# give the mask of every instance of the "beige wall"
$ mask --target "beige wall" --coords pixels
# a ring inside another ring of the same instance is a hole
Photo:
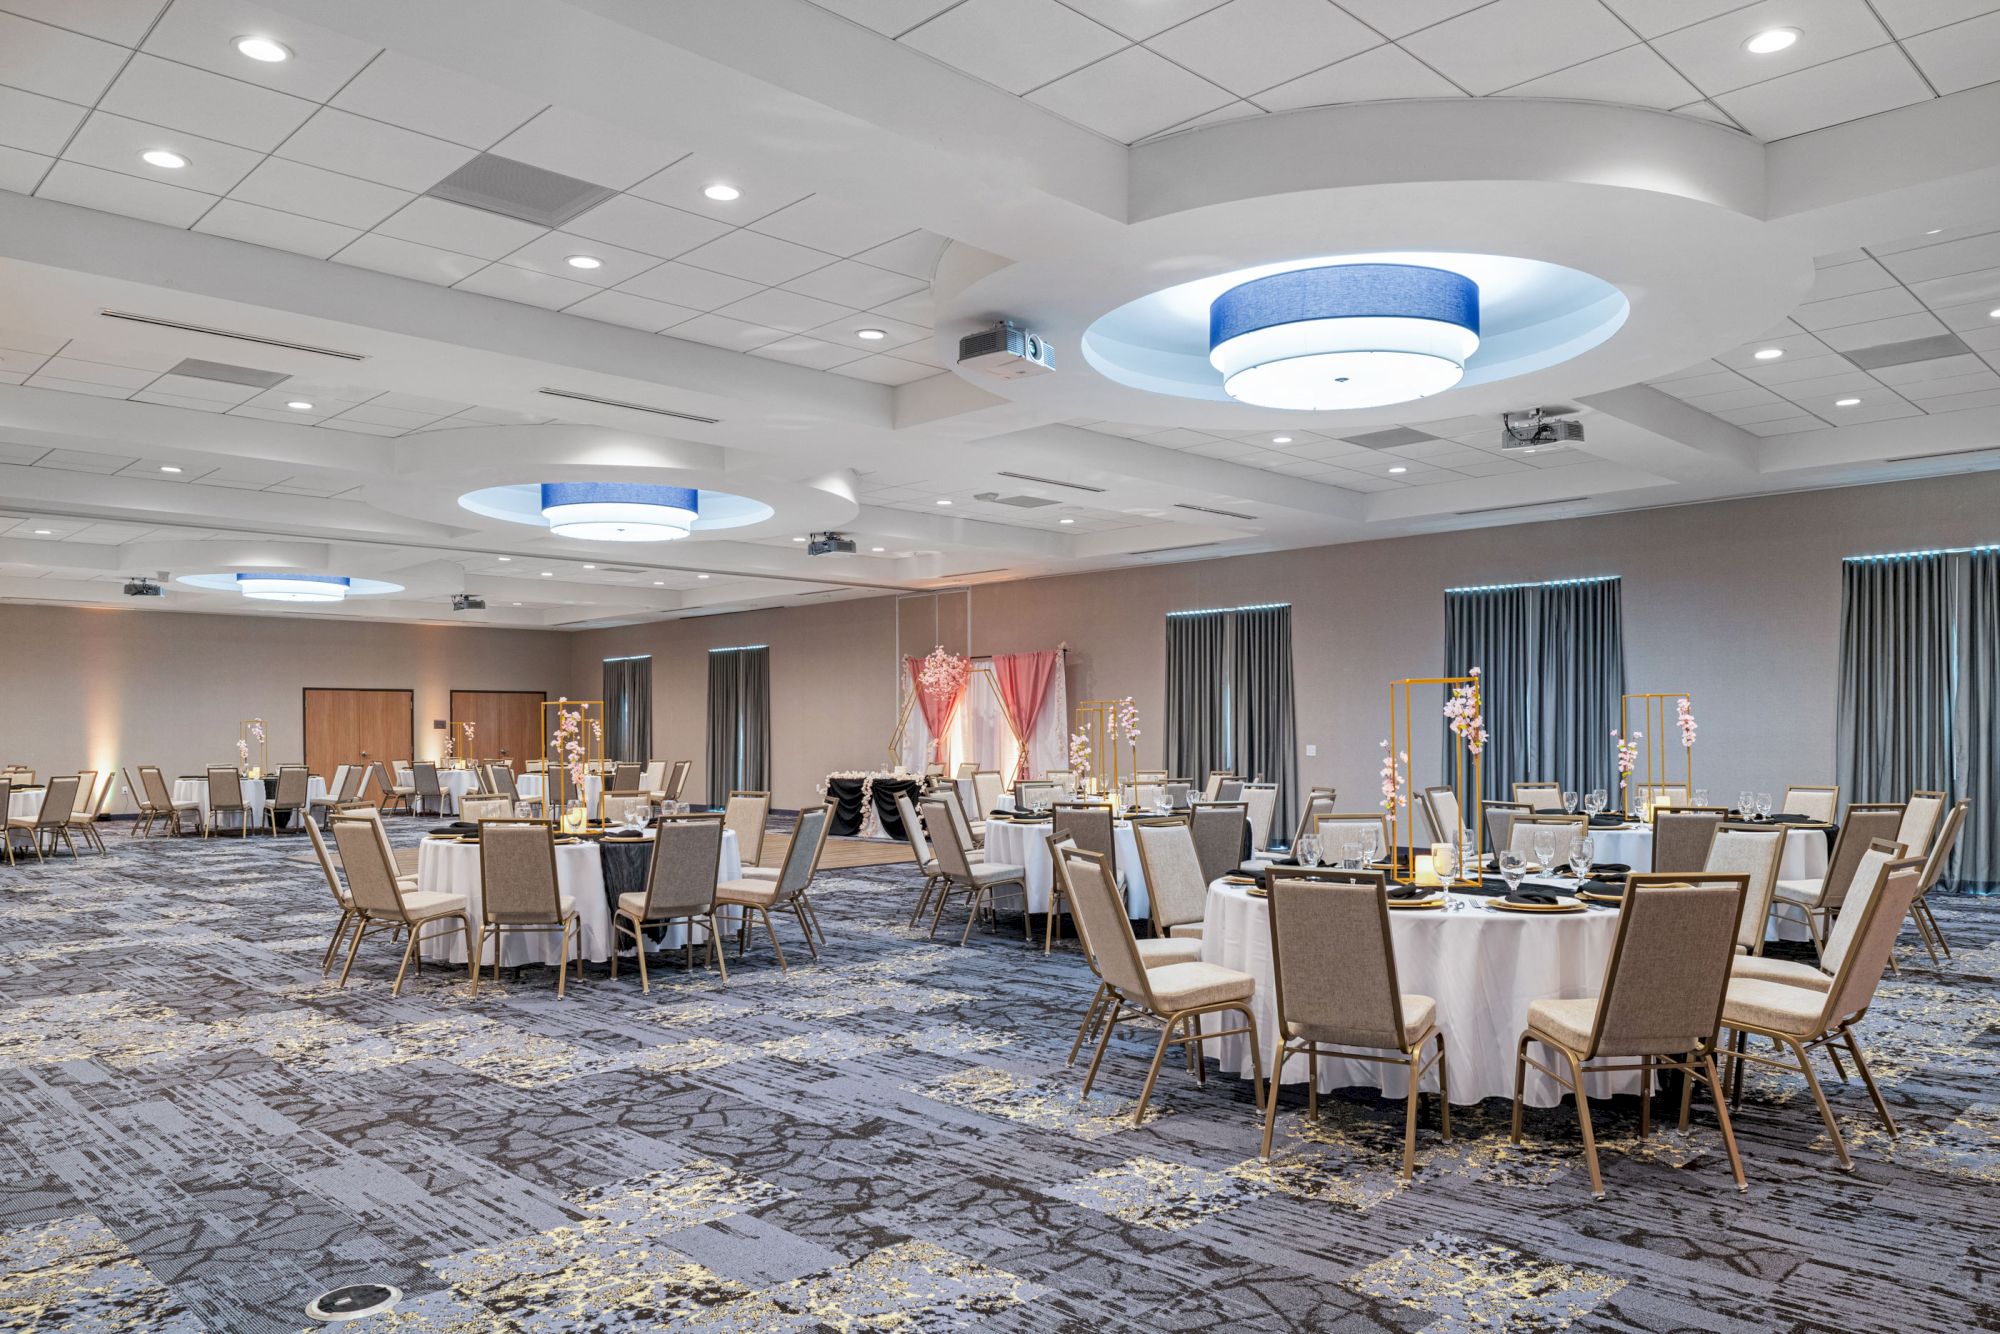
[[[1695,759],[1698,782],[1721,793],[1833,779],[1841,556],[2000,539],[2000,473],[1927,480],[977,587],[970,596],[970,651],[981,654],[1070,645],[1070,698],[1135,695],[1143,717],[1142,764],[1161,764],[1164,614],[1176,610],[1283,601],[1293,603],[1300,779],[1336,785],[1358,808],[1371,804],[1391,678],[1434,674],[1442,664],[1445,587],[1607,574],[1622,575],[1628,690],[1690,691],[1702,729]],[[631,653],[655,654],[656,745],[665,757],[703,759],[706,648],[765,642],[772,646],[775,801],[785,807],[808,801],[827,770],[876,766],[896,719],[897,598],[645,625],[575,636],[572,693],[600,690],[600,658]],[[932,621],[928,605],[902,600],[903,653],[926,652]],[[940,614],[948,647],[960,648],[967,613],[954,594]]]
[[[0,759],[26,764],[42,774],[156,763],[171,777],[213,763],[233,763],[241,719],[265,718],[272,764],[303,759],[303,687],[407,688],[413,690],[419,755],[436,755],[443,733],[431,731],[431,720],[447,718],[451,689],[564,690],[571,662],[568,636],[541,632],[167,612],[151,608],[83,609],[0,605],[0,679],[8,704],[0,722]]]

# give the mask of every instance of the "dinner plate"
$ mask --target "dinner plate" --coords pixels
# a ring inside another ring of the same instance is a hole
[[[1576,897],[1585,902],[1607,906],[1622,907],[1624,901],[1623,896],[1612,896],[1598,894],[1587,890],[1579,891]]]
[[[1526,904],[1514,904],[1498,898],[1489,900],[1486,906],[1493,911],[1548,914],[1553,913],[1572,913],[1584,911],[1586,905],[1575,897],[1562,896],[1556,904],[1550,905]]]
[[[1247,888],[1246,892],[1249,897],[1258,898],[1268,898],[1269,894],[1268,889],[1260,885],[1254,885]]]
[[[1387,900],[1389,908],[1414,910],[1437,909],[1444,907],[1446,900],[1442,895],[1427,899],[1417,900],[1400,900],[1391,898]]]
[[[1253,877],[1230,875],[1222,878],[1224,883],[1241,886],[1257,886],[1260,882]]]

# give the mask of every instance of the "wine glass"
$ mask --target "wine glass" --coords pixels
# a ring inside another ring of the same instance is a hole
[[[1737,811],[1742,818],[1751,818],[1754,814],[1755,793],[1750,790],[1740,790],[1738,796]]]
[[[1457,868],[1458,850],[1455,843],[1441,842],[1432,846],[1433,870],[1441,882],[1448,884],[1454,879]]]
[[[1360,834],[1360,850],[1364,865],[1378,860],[1384,851],[1380,846],[1381,836],[1378,829],[1371,825],[1362,830]]]
[[[1563,790],[1561,796],[1564,810],[1566,814],[1574,814],[1578,804],[1578,793],[1574,790]]]
[[[1756,793],[1756,818],[1760,820],[1768,819],[1771,813],[1773,802],[1770,792],[1760,792]]]
[[[1539,868],[1545,873],[1551,873],[1555,870],[1554,857],[1556,846],[1554,831],[1538,831],[1535,836],[1534,851]]]
[[[1594,817],[1603,810],[1603,789],[1592,789],[1584,796],[1584,808],[1588,816]]]
[[[1568,851],[1568,858],[1572,875],[1579,881],[1587,879],[1589,875],[1592,850],[1592,842],[1586,835],[1572,838]]]
[[[1706,789],[1694,789],[1690,796],[1691,805],[1698,807],[1705,807],[1708,803],[1708,793]]]
[[[1518,891],[1526,870],[1524,855],[1516,850],[1510,849],[1499,853],[1499,868],[1510,895]]]
[[[1296,859],[1301,866],[1309,868],[1317,867],[1320,863],[1322,850],[1319,838],[1314,835],[1307,835],[1300,838],[1294,851]]]

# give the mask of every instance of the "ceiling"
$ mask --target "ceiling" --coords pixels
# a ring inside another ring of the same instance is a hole
[[[231,595],[172,585],[165,600],[125,603],[127,577],[273,567],[343,573],[403,584],[404,593],[274,613],[572,628],[2000,467],[2000,0],[737,0],[729,6],[654,6],[630,0],[489,0],[430,5],[300,0],[0,0],[0,599],[257,612]],[[1080,329],[1133,294],[1249,264],[1392,245],[1546,258],[1599,274],[1632,300],[1631,321],[1603,348],[1549,371],[1384,412],[1292,414],[1113,390],[1079,352]],[[584,544],[459,510],[456,493],[503,483],[604,476],[733,490],[773,506],[770,521],[668,544]],[[958,336],[1006,315],[1052,336],[1057,373],[1015,382],[950,369]],[[1498,412],[1547,404],[1581,416],[1582,445],[1502,450]],[[803,537],[830,528],[855,537],[853,557],[809,557]],[[1802,34],[1788,51],[1750,55],[1746,36],[1789,25]],[[283,41],[292,59],[260,64],[234,47],[245,34]],[[485,597],[486,611],[451,612],[455,593]]]

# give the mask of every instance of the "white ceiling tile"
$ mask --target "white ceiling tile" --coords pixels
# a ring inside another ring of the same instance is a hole
[[[1731,128],[1738,128],[1733,120],[1717,106],[1705,100],[1672,109],[1677,114],[1707,121]]]
[[[380,50],[376,45],[284,15],[245,0],[176,0],[146,37],[142,51],[322,103],[358,73]],[[276,40],[290,49],[292,57],[278,62],[256,61],[235,50],[235,40],[249,35]]]
[[[1608,7],[1622,17],[1641,36],[1649,39],[1674,30],[1691,26],[1732,10],[1746,8],[1753,0],[1604,0]]]
[[[1926,312],[1880,320],[1870,321],[1825,330],[1821,338],[1829,347],[1841,352],[1926,337],[1945,332],[1944,324],[1934,315]]]
[[[679,258],[682,263],[767,285],[785,282],[833,262],[833,257],[823,252],[745,230],[739,230],[690,251]]]
[[[367,233],[333,256],[334,261],[442,285],[450,286],[484,266],[482,261],[466,255],[381,235]]]
[[[1889,44],[1715,97],[1715,101],[1760,139],[1771,141],[1858,119],[1931,98],[1931,92],[1899,49]]]
[[[812,0],[819,6],[891,37],[898,36],[955,4],[959,0]]]
[[[1833,267],[1861,261],[1870,257],[1870,249],[1855,247],[1825,255],[1816,256],[1814,260],[1815,268]],[[1885,253],[1879,249],[1875,249],[1876,254]]]
[[[138,460],[128,455],[113,455],[71,450],[54,450],[43,456],[38,466],[69,471],[78,471],[108,474],[114,473]],[[55,536],[65,537],[83,525],[49,523],[44,525],[57,530]]]
[[[61,156],[66,160],[210,194],[225,195],[262,159],[260,154],[244,148],[98,111],[91,114]],[[158,168],[142,160],[143,153],[157,149],[171,150],[184,156],[188,165],[175,169]]]
[[[1843,397],[1858,393],[1880,390],[1880,382],[1865,371],[1851,369],[1840,373],[1784,383],[1776,387],[1782,398],[1803,404],[1810,399]],[[1749,406],[1749,404],[1720,404],[1710,400],[1696,400],[1697,405],[1713,412],[1719,406]]]
[[[125,48],[81,34],[0,12],[0,84],[78,104],[94,104],[129,57]]]
[[[2000,79],[2000,11],[1907,39],[1903,46],[1940,95],[1947,95]]]
[[[1240,96],[1249,96],[1381,44],[1379,35],[1327,0],[1234,0],[1149,40],[1149,48]]]
[[[0,85],[0,144],[45,156],[55,156],[85,117],[86,109],[71,103]]]
[[[153,391],[185,397],[236,404],[249,400],[260,392],[256,387],[169,373],[157,377],[149,386]]]
[[[868,351],[883,352],[930,338],[933,334],[930,329],[904,323],[872,313],[856,313],[845,318],[829,322],[810,332],[816,337],[843,346],[858,346]],[[886,335],[882,340],[859,340],[857,334],[860,329],[879,329]]]
[[[329,108],[319,110],[284,143],[277,156],[415,193],[425,192],[473,157],[474,151],[463,146]]]
[[[1661,36],[1652,42],[1656,49],[1694,84],[1711,96],[1785,76],[1887,43],[1891,38],[1865,0],[1763,0]],[[1793,46],[1771,54],[1753,54],[1743,44],[1759,32],[1778,27],[1794,27],[1803,34]]]
[[[527,123],[545,107],[538,99],[448,70],[393,50],[384,52],[332,99],[332,106],[418,132],[484,150]]]
[[[938,260],[947,242],[946,238],[921,229],[853,257],[864,263],[898,272],[930,282]]]
[[[1909,250],[1925,248],[1991,234],[1997,229],[1991,221],[1977,225],[1924,230],[1920,233],[1907,233],[1902,237],[1874,242],[1868,245],[1865,252],[1879,258]]]
[[[456,284],[458,290],[469,291],[548,309],[559,309],[601,290],[588,284],[499,262],[487,267]]]
[[[0,10],[27,18],[41,21],[127,47],[135,46],[167,4],[169,0],[0,0]]]
[[[1647,45],[1634,45],[1504,90],[1507,96],[1545,97],[1621,103],[1667,110],[1686,105],[1699,97],[1699,91]]]
[[[41,368],[40,373],[77,381],[123,387],[128,390],[140,389],[156,378],[155,372],[88,361],[72,357],[56,356],[50,358]]]
[[[216,196],[70,162],[57,162],[35,192],[42,197],[183,228],[190,225],[217,200]]]
[[[1979,371],[1969,374],[1945,378],[1920,380],[1898,385],[1899,392],[1905,397],[1921,404],[1939,398],[2000,388],[2000,375],[1982,365]]]
[[[932,293],[926,288],[901,298],[869,307],[876,313],[905,323],[930,328],[935,326],[935,314]]]
[[[1874,7],[1891,30],[1899,37],[1906,37],[1993,12],[2000,7],[1994,0],[1873,0]]]
[[[937,353],[933,339],[927,338],[918,341],[900,345],[893,354],[899,359],[915,361],[937,369],[950,369],[952,364]]]
[[[1116,33],[1053,0],[967,0],[901,37],[901,42],[1011,93],[1022,94],[1128,44]]]
[[[849,348],[808,337],[799,336],[782,339],[755,349],[752,355],[786,362],[819,370],[825,370],[857,360],[869,354],[858,348]]]
[[[2000,390],[1988,390],[1927,400],[1924,405],[1925,411],[1934,414],[2000,406]]]
[[[0,146],[0,189],[26,194],[32,192],[54,162],[53,158],[6,146]]]
[[[1911,283],[1911,290],[1930,307],[1940,309],[1966,302],[1985,302],[1989,304],[2000,299],[2000,267],[1992,267]]]
[[[1028,100],[1121,143],[1131,143],[1237,100],[1232,94],[1143,47],[1133,46],[1031,92]]]
[[[1341,7],[1388,38],[1395,39],[1477,8],[1490,0],[1337,0]]]
[[[568,313],[647,332],[661,332],[702,312],[690,308],[648,299],[623,292],[609,291],[597,293],[567,308]]]
[[[99,103],[99,110],[265,152],[273,150],[317,110],[314,103],[258,86],[142,53],[134,56]]]
[[[667,262],[622,285],[619,290],[654,300],[703,311],[709,311],[743,298],[760,289],[760,284],[716,273],[677,262]]]
[[[356,229],[371,227],[413,199],[410,192],[277,157],[266,157],[229,193],[232,199]]]
[[[1733,424],[1746,426],[1751,424],[1797,417],[1800,406],[1788,400],[1776,399],[1769,403],[1756,406],[1736,409],[1706,409],[1716,416]]]
[[[1713,413],[1724,410],[1746,408],[1770,403],[1777,400],[1777,395],[1770,390],[1757,386],[1750,386],[1714,395],[1702,396],[1688,400],[1691,404],[1707,412]]]
[[[1986,367],[1977,355],[1969,353],[1924,361],[1884,367],[1875,376],[1884,383],[1899,386],[1908,386],[1941,379],[1949,379],[1985,371]]]
[[[1923,415],[1924,410],[1894,394],[1877,389],[1865,394],[1850,394],[1842,397],[1862,397],[1862,402],[1845,407],[1835,407],[1832,399],[1820,398],[1804,403],[1815,413],[1839,427]]]
[[[355,421],[408,428],[426,424],[447,413],[424,411],[415,411],[388,406],[376,401],[355,406],[338,415],[338,421],[346,423]]]
[[[789,333],[799,333],[849,316],[854,313],[838,305],[806,296],[773,288],[760,292],[721,308],[717,313],[748,323],[779,329]]]
[[[661,261],[653,256],[559,231],[546,233],[504,257],[505,264],[539,272],[597,288],[613,287],[657,265]],[[600,268],[580,270],[567,262],[571,256],[587,256],[600,260]]]
[[[831,373],[887,385],[901,385],[928,378],[939,373],[935,368],[878,354],[832,368]]]
[[[550,107],[492,147],[493,153],[621,191],[657,173],[686,154],[685,147],[658,142],[566,108]]]
[[[1460,89],[1397,45],[1382,45],[1256,95],[1257,105],[1276,110],[1382,100],[1464,96]]]
[[[335,417],[320,424],[326,428],[354,434],[360,434],[384,437],[393,437],[401,435],[414,428],[395,426],[389,426]]]
[[[2000,267],[2000,230],[1971,237],[1882,256],[1884,266],[1906,283],[1913,283]]]
[[[65,350],[65,346],[70,340],[60,336],[37,333],[13,327],[0,327],[0,350],[10,350],[47,355]]]
[[[1793,361],[1805,357],[1823,355],[1829,350],[1826,344],[1813,335],[1801,332],[1782,336],[1753,340],[1715,358],[1716,363],[1733,370],[1743,370],[1761,367],[1776,359],[1758,359],[1756,352],[1776,349]]]
[[[1995,318],[1993,312],[2000,308],[1993,297],[1960,305],[1939,307],[1935,312],[1948,329],[1955,331],[1982,330],[2000,324]]]
[[[56,377],[31,376],[24,382],[28,388],[39,388],[109,398],[125,398],[135,392],[126,388],[85,381],[77,381]]]
[[[1778,389],[1782,393],[1782,386],[1788,383],[1806,381],[1826,376],[1842,374],[1855,368],[1843,357],[1831,354],[1770,362],[1742,372],[1744,376],[1764,386]]]
[[[1140,41],[1224,4],[1228,0],[1063,0],[1069,7],[1134,41]]]
[[[224,198],[195,224],[193,230],[325,259],[361,235],[357,229]]]
[[[1790,318],[1808,330],[1827,329],[1922,312],[1923,306],[1907,289],[1897,286],[1826,300],[1810,301],[1800,306]]]
[[[231,406],[227,401],[174,394],[149,389],[132,394],[130,401],[156,404],[203,412],[222,413]]]
[[[136,349],[121,339],[135,337],[149,341],[156,337],[150,331],[142,332],[134,330],[130,334],[118,330],[109,338],[94,340],[90,339],[58,340],[59,345],[51,350],[77,359],[159,373],[171,368],[183,358],[183,349],[179,347],[163,352],[148,352]]]
[[[922,282],[903,274],[849,260],[842,260],[796,278],[783,285],[787,289],[853,309],[876,308],[923,291]]]
[[[786,332],[714,314],[705,314],[693,318],[675,327],[663,336],[689,340],[744,352],[778,341],[786,336]]]
[[[566,222],[565,229],[578,235],[660,258],[672,258],[729,232],[729,226],[714,219],[621,193]]]
[[[811,192],[760,164],[692,153],[634,186],[628,191],[642,198],[695,213],[736,226],[744,225],[803,199]],[[726,184],[740,191],[738,199],[722,201],[709,199],[704,192],[710,185]]]
[[[1595,0],[1497,0],[1490,4],[1401,39],[1404,47],[1472,94],[1484,95],[1633,44],[1633,32]]]
[[[1811,302],[1834,299],[1895,286],[1898,281],[1874,259],[1865,259],[1850,263],[1818,268],[1813,286],[1806,299]]]
[[[420,196],[376,226],[376,233],[490,260],[498,259],[532,241],[547,230],[537,225],[437,198]]]
[[[1654,382],[1654,387],[1671,396],[1686,399],[1723,392],[1742,387],[1742,379],[1733,372],[1719,371],[1668,381]]]
[[[752,223],[750,230],[833,254],[848,255],[888,242],[908,232],[908,220],[888,218],[881,209],[859,205],[823,193],[812,195]]]

